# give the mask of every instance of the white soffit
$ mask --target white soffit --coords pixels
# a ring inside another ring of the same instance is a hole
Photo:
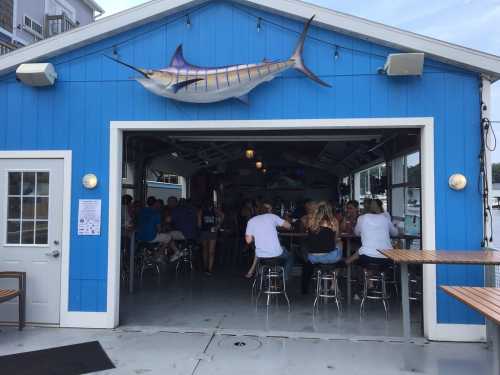
[[[317,26],[325,28],[407,52],[422,52],[434,59],[483,74],[493,81],[500,79],[500,57],[490,54],[456,45],[406,31],[297,0],[234,0],[234,2],[300,20],[305,20],[316,14],[315,22]],[[90,24],[22,48],[0,57],[0,74],[5,74],[15,69],[19,64],[44,58],[49,58],[70,51],[155,20],[207,2],[208,0],[155,0],[147,3],[101,19]]]

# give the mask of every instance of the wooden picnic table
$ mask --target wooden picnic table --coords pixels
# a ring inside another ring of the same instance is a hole
[[[472,287],[450,286],[440,286],[446,293],[464,303],[481,314],[493,324],[495,325],[493,344],[493,349],[495,353],[494,374],[500,374],[500,288],[486,287]]]
[[[500,252],[492,251],[440,251],[392,249],[394,250],[378,250],[384,255],[396,263],[400,263],[401,275],[401,287],[403,331],[405,338],[410,338],[411,334],[411,327],[409,301],[408,268],[408,264],[445,264],[478,265],[492,266],[500,264]]]

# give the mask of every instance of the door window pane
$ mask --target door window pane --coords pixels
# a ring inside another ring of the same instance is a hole
[[[20,218],[21,206],[21,198],[17,197],[9,197],[8,200],[8,219],[18,219]]]
[[[48,218],[48,206],[49,198],[47,197],[37,197],[36,210],[36,219],[42,219],[47,220]]]
[[[22,219],[34,219],[35,215],[35,198],[33,197],[23,197],[22,202]]]
[[[7,216],[6,235],[7,243],[12,245],[29,244],[48,244],[48,231],[49,223],[48,219],[49,207],[49,172],[9,172],[8,179]]]
[[[7,243],[12,244],[19,244],[20,240],[20,222],[18,221],[8,221],[7,224]]]
[[[34,221],[22,221],[21,232],[21,243],[24,244],[33,244],[34,242]]]
[[[11,195],[21,195],[21,185],[22,173],[18,172],[9,172],[8,177],[8,194]]]
[[[38,172],[37,175],[37,195],[40,196],[45,195],[49,195],[49,173],[47,172]]]
[[[25,196],[30,195],[34,195],[35,193],[35,179],[36,173],[34,172],[23,172],[23,185],[22,194]]]
[[[48,242],[48,222],[46,221],[36,221],[35,226],[35,243],[38,244],[47,244]]]

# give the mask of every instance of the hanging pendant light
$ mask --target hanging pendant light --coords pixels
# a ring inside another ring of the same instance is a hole
[[[265,168],[263,168],[262,171],[263,174],[266,174],[267,173],[267,169]]]
[[[253,159],[255,156],[255,150],[251,147],[250,146],[246,148],[245,153],[245,157],[248,159]]]
[[[260,168],[261,170],[263,166],[263,162],[259,160],[256,162],[256,168],[260,170]]]

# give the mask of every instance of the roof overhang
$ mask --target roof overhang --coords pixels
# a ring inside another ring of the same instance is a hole
[[[105,13],[104,9],[95,1],[93,0],[82,0],[84,3],[94,11],[98,13],[98,17],[99,16]]]
[[[316,14],[315,22],[317,26],[373,42],[402,51],[415,52],[423,52],[429,57],[436,60],[482,74],[492,81],[500,80],[500,57],[472,49],[449,43],[343,13],[297,0],[235,0],[237,3],[303,21]],[[155,0],[147,3],[101,19],[91,24],[74,29],[56,36],[22,48],[0,57],[0,75],[13,71],[19,64],[49,58],[84,46],[109,37],[141,25],[204,3],[211,0]],[[94,0],[85,0],[89,2]]]

